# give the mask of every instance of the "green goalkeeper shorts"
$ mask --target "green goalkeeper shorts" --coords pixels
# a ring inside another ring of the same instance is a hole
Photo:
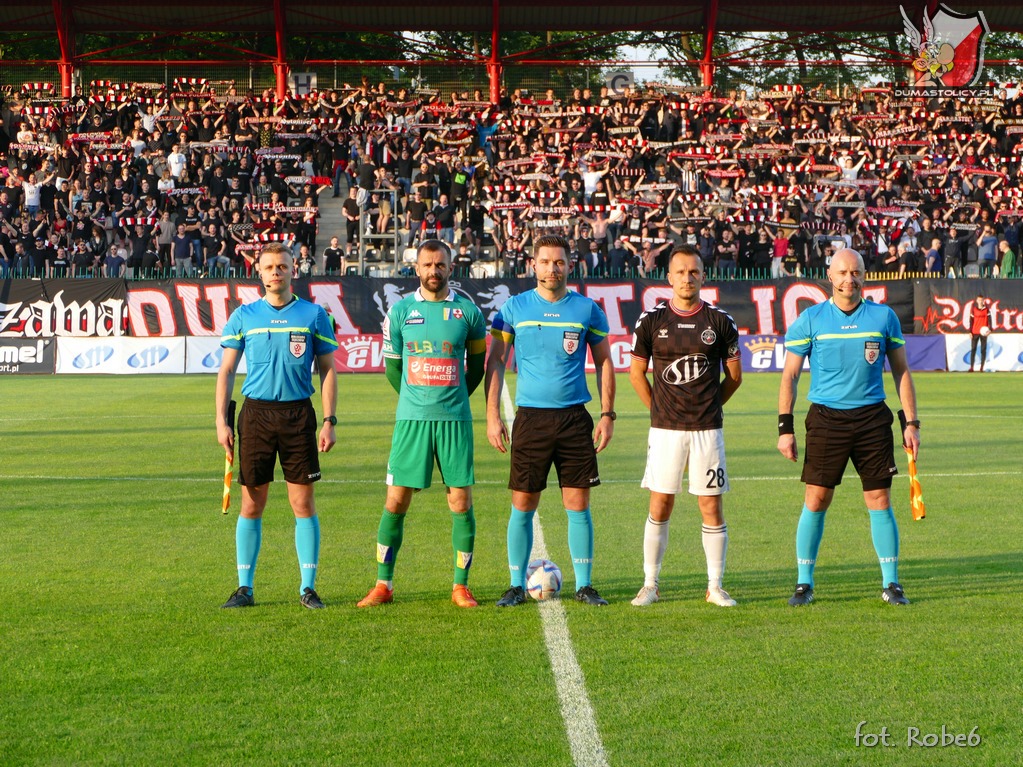
[[[388,485],[421,489],[429,488],[432,483],[433,468],[436,463],[440,471],[442,481],[448,487],[468,487],[474,484],[474,455],[472,423],[468,421],[421,421],[401,420],[396,422],[393,433],[386,480]]]

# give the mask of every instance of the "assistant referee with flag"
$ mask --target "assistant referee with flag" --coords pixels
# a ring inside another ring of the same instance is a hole
[[[814,572],[826,514],[850,457],[860,477],[870,520],[872,539],[882,570],[882,599],[890,605],[909,604],[898,581],[899,535],[890,500],[892,477],[897,474],[891,426],[895,418],[885,403],[884,361],[887,357],[903,410],[900,414],[902,442],[916,460],[920,443],[915,390],[906,359],[905,343],[897,316],[890,307],[863,300],[864,262],[856,250],[844,249],[835,254],[827,274],[833,286],[833,298],[803,311],[785,335],[786,357],[779,393],[779,452],[793,462],[798,458],[793,419],[797,385],[805,358],[809,358],[811,377],[802,481],[806,484],[804,502],[796,533],[798,584],[789,604],[796,607],[811,603],[814,597]]]
[[[293,255],[279,242],[264,246],[257,261],[257,271],[266,291],[264,298],[237,308],[228,319],[221,340],[223,355],[216,388],[216,420],[218,441],[229,453],[234,446],[234,434],[227,417],[238,363],[243,352],[247,360],[247,375],[241,391],[246,398],[238,416],[239,480],[242,487],[242,503],[236,529],[236,544],[239,587],[222,607],[247,607],[254,604],[253,580],[262,537],[262,518],[278,455],[287,485],[289,500],[296,520],[295,539],[301,574],[300,601],[307,608],[318,609],[324,606],[315,590],[321,535],[314,502],[313,483],[321,478],[318,452],[328,452],[335,443],[337,381],[333,356],[338,346],[330,319],[323,308],[292,294]],[[311,372],[314,360],[320,376],[323,423],[317,437],[316,415],[310,398],[314,392]]]

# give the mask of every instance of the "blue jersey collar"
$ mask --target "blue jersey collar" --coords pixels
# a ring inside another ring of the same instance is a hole
[[[286,310],[297,303],[299,298],[297,295],[293,294],[291,300],[286,304],[279,307],[269,303],[265,295],[260,298],[263,300],[269,308],[277,312],[281,312]]]
[[[534,288],[532,292],[534,293],[537,298],[546,304],[552,305],[552,306],[567,300],[574,291],[570,290],[566,290],[566,292],[564,296],[556,301],[551,301],[543,297],[539,292],[539,288]]]

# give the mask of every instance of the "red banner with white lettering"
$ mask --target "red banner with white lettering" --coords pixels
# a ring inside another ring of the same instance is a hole
[[[238,305],[259,299],[262,287],[254,281],[208,279],[129,283],[127,293],[128,333],[138,336],[219,335],[228,316]],[[362,345],[368,343],[371,356],[375,354],[373,337],[381,333],[382,322],[389,308],[418,287],[418,281],[410,279],[371,279],[343,277],[297,280],[294,285],[295,294],[324,306],[335,318],[339,337],[355,337],[355,354],[362,355]],[[827,300],[831,287],[825,282],[802,280],[775,281],[710,283],[703,288],[701,297],[731,313],[742,334],[781,334],[804,307]],[[570,287],[598,302],[608,317],[611,335],[629,335],[641,314],[672,295],[667,283],[644,280],[590,280],[583,283],[570,283]],[[450,287],[478,305],[489,323],[508,297],[535,287],[533,280],[453,279]],[[863,293],[872,300],[891,305],[900,318],[904,332],[911,332],[913,324],[913,284],[909,280],[868,284]]]
[[[263,289],[257,281],[212,279],[127,282],[115,279],[81,280],[10,280],[0,283],[0,337],[35,338],[70,336],[220,336],[230,313],[241,304],[259,300]],[[1023,332],[1023,280],[934,280],[868,282],[863,294],[871,300],[890,305],[899,316],[904,334],[942,334],[964,332],[969,302],[981,291],[993,301],[996,332]],[[338,358],[343,370],[383,370],[380,334],[385,313],[398,301],[415,290],[419,281],[408,279],[324,278],[297,280],[293,285],[297,295],[325,306],[335,320],[341,349]],[[821,281],[790,279],[774,281],[711,282],[702,289],[702,297],[730,313],[743,335],[781,336],[800,311],[831,296],[830,285]],[[668,284],[647,280],[590,280],[570,286],[598,302],[608,317],[611,337],[629,337],[640,314],[672,295]],[[532,279],[453,279],[452,288],[478,304],[489,324],[508,297],[535,287]]]

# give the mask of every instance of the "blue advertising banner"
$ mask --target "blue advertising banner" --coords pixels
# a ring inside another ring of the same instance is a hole
[[[779,372],[783,369],[785,358],[784,337],[775,335],[762,336],[745,336],[740,338],[740,347],[744,372]],[[934,370],[946,370],[946,344],[944,336],[906,336],[906,345],[907,361],[910,369],[915,371]],[[809,360],[804,360],[803,370],[809,370]],[[889,369],[887,362],[885,368]]]

